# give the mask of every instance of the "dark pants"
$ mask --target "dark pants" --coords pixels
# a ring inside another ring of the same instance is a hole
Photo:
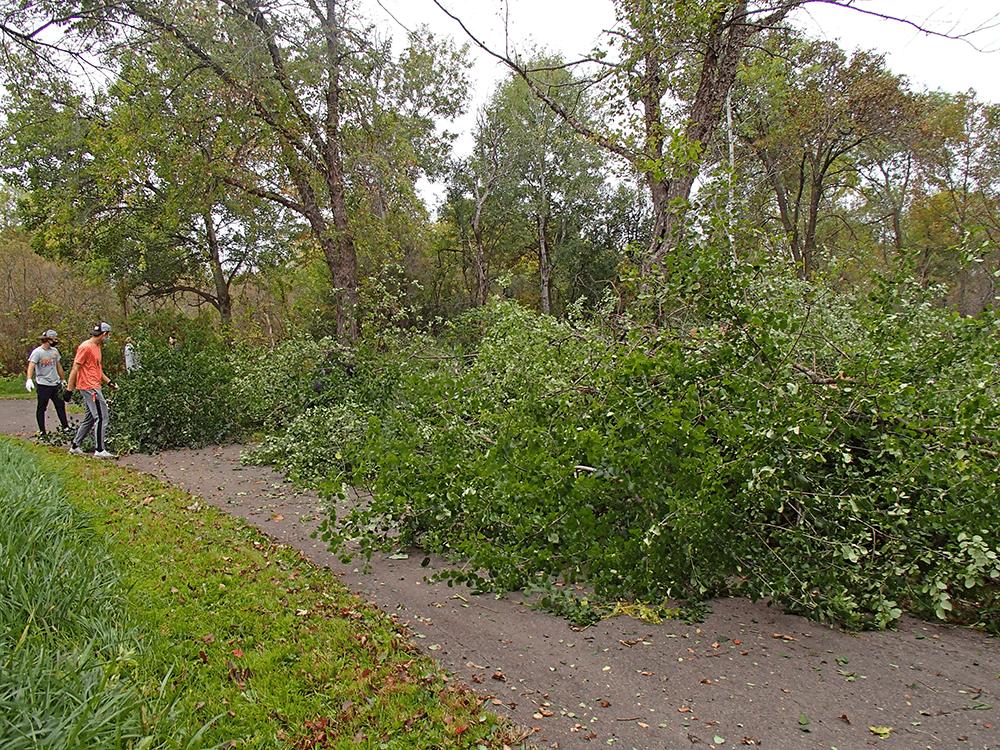
[[[36,412],[36,420],[41,433],[46,433],[45,420],[45,416],[48,404],[50,400],[55,407],[56,412],[61,425],[64,429],[68,429],[68,424],[64,401],[59,397],[60,386],[53,386],[36,384],[37,405]]]

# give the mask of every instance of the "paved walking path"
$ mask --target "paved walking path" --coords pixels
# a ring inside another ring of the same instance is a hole
[[[409,626],[415,644],[529,732],[529,741],[542,748],[580,749],[602,747],[647,749],[699,747],[832,748],[941,748],[1000,749],[1000,641],[972,631],[905,618],[896,632],[849,634],[742,599],[717,600],[705,622],[692,625],[674,621],[653,625],[622,616],[577,631],[564,621],[529,608],[517,593],[500,600],[424,580],[440,561],[422,569],[423,554],[380,556],[367,576],[354,565],[343,565],[310,536],[324,510],[317,495],[298,490],[269,469],[240,464],[241,445],[123,457],[118,463],[155,476],[261,528],[275,540],[300,550],[317,564],[336,570],[345,584]],[[0,400],[0,431],[29,439],[34,432],[34,400]]]

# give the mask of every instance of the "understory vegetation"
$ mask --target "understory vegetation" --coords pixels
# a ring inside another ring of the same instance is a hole
[[[231,747],[252,748],[497,748],[518,743],[514,731],[483,710],[474,694],[453,682],[431,659],[419,656],[387,616],[347,592],[332,573],[318,568],[291,549],[274,544],[261,533],[149,477],[5,439],[0,441],[0,547],[4,548],[0,612],[0,746],[10,750],[34,748],[184,749]]]
[[[631,600],[657,605],[668,599],[698,602],[724,594],[769,597],[793,612],[854,628],[891,626],[904,612],[997,630],[1000,626],[997,395],[998,321],[992,313],[963,318],[932,303],[929,291],[906,280],[886,282],[864,297],[750,270],[717,274],[711,291],[690,286],[681,272],[670,283],[695,303],[670,307],[671,296],[646,300],[672,312],[655,327],[616,317],[612,308],[592,321],[540,317],[514,303],[497,301],[452,323],[437,337],[410,335],[396,347],[360,348],[348,355],[330,343],[297,341],[237,368],[245,413],[271,417],[269,436],[247,459],[271,462],[302,482],[327,488],[332,497],[355,485],[371,492],[370,500],[326,524],[325,538],[335,549],[358,539],[366,554],[400,545],[451,556],[456,565],[443,575],[481,590],[504,592],[571,581],[593,587],[593,602]],[[292,354],[309,363],[273,391],[259,386],[273,374],[272,364]],[[704,264],[687,277],[705,279],[712,273]]]

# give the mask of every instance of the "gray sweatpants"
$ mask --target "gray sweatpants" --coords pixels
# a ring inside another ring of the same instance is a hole
[[[81,393],[86,412],[72,443],[74,448],[79,447],[91,430],[95,428],[96,450],[100,452],[105,450],[105,436],[109,415],[108,406],[101,389],[81,389]]]

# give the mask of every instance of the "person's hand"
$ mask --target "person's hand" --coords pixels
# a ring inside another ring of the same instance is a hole
[[[25,385],[26,391],[30,393],[34,390],[35,385],[32,379],[28,378],[30,379],[26,379]]]
[[[64,378],[62,381],[61,379],[61,387],[65,390],[67,386],[67,382]]]
[[[108,385],[108,386],[114,390],[118,392],[119,388],[117,384],[109,380]]]
[[[62,400],[67,403],[71,401],[74,394],[74,391],[67,389],[62,395]]]

